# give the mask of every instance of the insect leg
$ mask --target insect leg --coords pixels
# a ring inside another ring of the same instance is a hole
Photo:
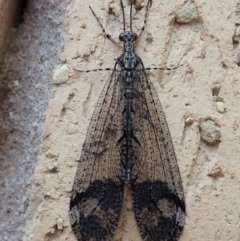
[[[140,31],[139,35],[138,33],[138,38],[135,44],[136,45],[142,34],[145,29],[146,23],[147,23],[147,19],[149,7],[151,7],[152,3],[152,0],[148,0],[147,4],[146,9],[144,20],[144,24]]]
[[[114,69],[110,68],[101,68],[97,69],[83,70],[76,69],[74,68],[75,71],[79,72],[83,72],[87,73],[90,72],[105,71],[114,71]]]
[[[103,35],[108,39],[114,44],[118,47],[122,49],[122,46],[114,40],[111,36],[112,35],[107,34],[105,30],[98,17],[90,6],[89,7],[97,21],[98,21],[99,24],[102,29]]]

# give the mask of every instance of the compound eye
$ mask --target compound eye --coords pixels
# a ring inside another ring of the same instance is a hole
[[[124,41],[124,33],[121,33],[119,36],[119,40],[122,41]]]
[[[138,37],[138,36],[135,32],[133,36],[133,41],[136,41]]]

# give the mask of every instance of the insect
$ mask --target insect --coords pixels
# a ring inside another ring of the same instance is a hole
[[[117,226],[123,201],[124,186],[131,190],[133,209],[138,228],[143,241],[176,241],[181,234],[185,220],[185,204],[182,183],[172,141],[165,116],[156,92],[147,74],[141,58],[134,51],[134,46],[139,36],[132,31],[132,2],[130,6],[130,31],[125,30],[125,17],[123,3],[120,1],[124,22],[124,32],[118,36],[123,46],[123,52],[117,59],[110,76],[103,89],[92,116],[83,147],[76,174],[71,195],[70,206],[70,221],[72,230],[78,241],[108,241],[112,240]],[[102,28],[102,26],[95,12],[91,10]],[[150,5],[152,1],[148,0],[146,14]],[[102,32],[111,40],[110,36]]]

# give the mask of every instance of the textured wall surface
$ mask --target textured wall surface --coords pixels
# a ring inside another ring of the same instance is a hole
[[[136,52],[142,59],[146,67],[151,66],[161,67],[166,66],[172,68],[179,66],[175,71],[151,71],[149,75],[159,95],[169,126],[177,156],[184,187],[187,212],[186,224],[180,241],[240,241],[240,235],[240,177],[240,112],[239,108],[240,98],[240,74],[239,67],[240,59],[238,41],[238,30],[240,22],[240,2],[223,0],[213,1],[198,0],[192,1],[176,0],[162,1],[153,0],[153,4],[149,12],[146,29],[136,47]],[[72,0],[66,9],[64,28],[66,36],[59,63],[52,70],[54,88],[49,96],[49,102],[46,112],[41,150],[31,185],[32,189],[29,204],[24,240],[45,241],[75,241],[68,220],[69,198],[81,150],[92,113],[105,82],[109,76],[109,72],[85,73],[77,72],[73,69],[86,70],[114,66],[114,59],[120,55],[121,51],[102,35],[101,29],[89,10],[89,4],[94,9],[106,29],[117,42],[122,26],[122,17],[118,0],[90,1]],[[134,220],[130,202],[126,197],[117,234],[114,240],[133,241],[141,240]],[[133,28],[137,32],[142,26],[145,13],[144,9],[134,13]],[[56,39],[51,37],[52,47],[57,44]],[[47,65],[39,65],[43,74]],[[126,0],[124,0],[126,13],[129,13]],[[53,14],[50,21],[55,21]]]
[[[17,1],[11,0],[0,0],[0,25],[1,23],[0,30],[0,64],[2,60],[2,58],[3,50],[5,42],[7,36],[7,32],[9,29],[10,28],[17,5]]]
[[[52,87],[52,71],[58,61],[57,56],[60,56],[63,40],[63,21],[66,9],[66,1],[43,1],[29,1],[24,17],[23,22],[17,27],[8,29],[12,40],[8,42],[8,49],[5,54],[0,75],[1,84],[0,90],[5,89],[4,94],[0,95],[0,205],[0,241],[22,241],[25,230],[25,225],[28,218],[27,212],[29,205],[34,169],[37,163],[37,157],[41,150],[42,136],[42,131],[44,124],[46,110]],[[1,30],[4,22],[0,22]]]

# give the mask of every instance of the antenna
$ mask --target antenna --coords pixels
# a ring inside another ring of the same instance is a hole
[[[123,15],[123,23],[124,33],[125,31],[125,17],[124,8],[122,0],[120,0],[121,7]]]
[[[131,0],[130,11],[130,30],[132,33],[132,2]]]

